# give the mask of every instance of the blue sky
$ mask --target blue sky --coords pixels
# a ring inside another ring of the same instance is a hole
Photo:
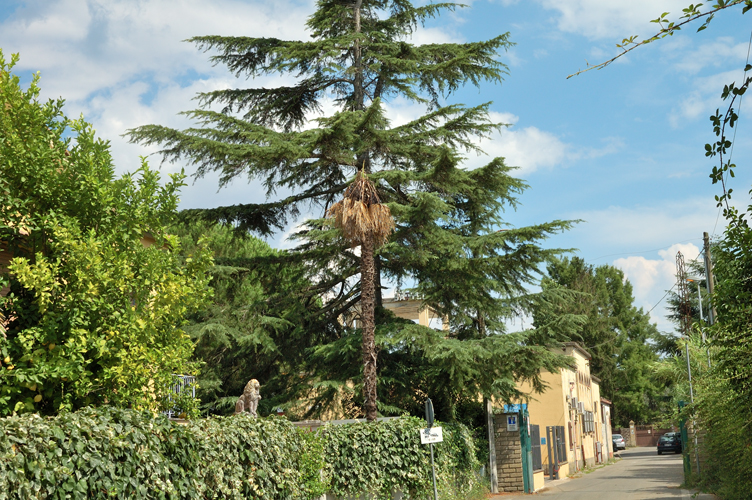
[[[506,218],[514,227],[557,219],[584,219],[574,230],[548,240],[551,247],[576,248],[576,253],[592,264],[612,264],[623,269],[635,288],[637,304],[649,311],[674,283],[676,251],[681,250],[689,261],[699,254],[703,230],[719,237],[724,228],[713,198],[721,190],[707,178],[713,163],[704,157],[703,146],[714,139],[708,117],[722,103],[719,96],[724,83],[741,80],[749,46],[748,22],[752,13],[742,16],[740,7],[720,13],[707,30],[697,35],[694,28],[633,52],[607,68],[566,80],[566,75],[615,55],[615,44],[628,35],[650,36],[657,26],[648,22],[664,12],[678,13],[688,3],[683,0],[471,0],[468,7],[435,19],[413,36],[416,43],[484,40],[508,31],[516,45],[500,58],[511,70],[503,84],[461,89],[450,101],[473,105],[492,100],[493,117],[512,126],[481,146],[492,156],[503,156],[532,187],[521,197],[521,207]],[[212,67],[207,56],[181,40],[198,35],[242,35],[305,39],[304,23],[315,3],[307,0],[224,0],[202,1],[66,0],[24,1],[4,0],[0,5],[0,46],[6,54],[21,53],[16,72],[27,80],[32,71],[40,71],[43,96],[66,98],[68,116],[84,115],[111,144],[119,172],[137,169],[140,157],[154,150],[127,144],[120,135],[128,128],[151,123],[180,127],[189,125],[178,113],[193,108],[195,92],[246,85],[271,86],[286,80],[280,76],[240,82],[220,67]],[[183,189],[182,208],[209,207],[264,200],[258,184],[241,179],[219,192],[216,177],[206,177]],[[740,165],[733,183],[737,206],[747,206],[752,173],[746,168],[752,149],[743,107],[733,158]],[[399,100],[389,103],[394,123],[420,115],[422,109]],[[662,303],[650,313],[661,329],[670,330]],[[278,247],[287,245],[282,234],[269,242]],[[481,165],[484,158],[468,157],[468,167]],[[184,165],[164,165],[164,171],[175,171]]]

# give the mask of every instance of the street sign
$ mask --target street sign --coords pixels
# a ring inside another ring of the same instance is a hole
[[[521,409],[527,409],[527,404],[523,403],[524,404],[504,404],[503,407],[503,412],[506,413],[519,413]]]
[[[432,427],[420,430],[421,444],[430,444],[434,443],[443,442],[443,433],[441,427]]]
[[[425,411],[427,424],[430,429],[433,426],[434,420],[434,411],[431,399],[427,398],[425,405]]]
[[[518,419],[517,415],[508,415],[506,416],[507,420],[507,430],[508,432],[517,431],[519,430],[518,423]]]

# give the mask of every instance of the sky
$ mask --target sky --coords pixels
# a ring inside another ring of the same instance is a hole
[[[492,118],[511,125],[499,135],[480,143],[489,157],[502,156],[530,186],[516,211],[505,214],[505,220],[515,228],[557,219],[582,220],[574,229],[547,240],[548,247],[566,248],[592,265],[610,264],[622,269],[634,288],[636,305],[643,308],[662,331],[673,331],[661,299],[674,284],[677,250],[689,260],[699,257],[703,231],[718,239],[723,234],[724,222],[713,197],[722,191],[708,179],[714,162],[704,156],[704,144],[715,140],[708,117],[724,105],[719,96],[724,84],[741,81],[751,39],[748,33],[751,13],[743,16],[739,7],[719,13],[705,32],[695,33],[699,25],[629,53],[605,69],[567,79],[568,75],[618,54],[616,43],[631,35],[651,36],[658,25],[648,22],[666,11],[677,17],[686,0],[468,0],[468,6],[430,21],[413,35],[413,43],[464,42],[486,40],[508,31],[515,46],[499,57],[510,69],[503,83],[462,88],[447,101],[471,106],[491,101]],[[121,136],[129,128],[152,123],[184,129],[191,124],[178,113],[195,108],[195,93],[224,88],[279,85],[290,77],[237,78],[184,39],[201,35],[246,36],[306,40],[305,21],[316,8],[312,0],[87,0],[3,0],[0,4],[0,45],[7,60],[13,52],[22,56],[14,71],[25,83],[38,70],[43,98],[65,98],[67,116],[84,116],[111,145],[118,174],[137,169],[141,156],[151,155],[156,149],[130,144]],[[265,201],[264,192],[256,181],[241,178],[219,191],[216,175],[192,181],[182,191],[181,208],[203,208]],[[752,174],[746,167],[752,151],[743,101],[732,160],[740,166],[732,184],[735,206],[747,207]],[[422,108],[399,99],[386,103],[395,125],[421,115]],[[163,172],[193,171],[191,164],[164,164]],[[284,232],[268,240],[274,247],[291,247]],[[482,165],[489,159],[472,155],[467,158],[467,169]],[[160,164],[159,156],[150,156],[151,164]]]

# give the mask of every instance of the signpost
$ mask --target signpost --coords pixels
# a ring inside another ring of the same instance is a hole
[[[441,442],[443,441],[443,433],[441,427],[434,427],[434,428],[421,429],[421,444],[431,444]]]
[[[434,460],[434,455],[433,444],[439,442],[443,441],[442,427],[437,427],[433,428],[434,418],[434,410],[430,398],[426,399],[425,407],[426,419],[428,427],[420,430],[421,443],[430,445],[431,460],[434,496],[434,500],[438,500]]]

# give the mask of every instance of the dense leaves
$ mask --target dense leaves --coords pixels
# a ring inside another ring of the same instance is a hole
[[[183,255],[192,254],[199,246],[199,242],[212,252],[215,265],[210,269],[212,301],[190,315],[185,329],[195,344],[194,359],[203,365],[198,380],[198,395],[207,411],[220,414],[231,412],[246,383],[253,378],[261,381],[263,397],[258,408],[263,416],[282,406],[291,415],[306,413],[301,404],[309,395],[312,388],[308,379],[301,379],[300,374],[305,368],[308,349],[331,339],[334,333],[322,309],[321,299],[306,292],[313,286],[306,278],[305,268],[286,252],[273,249],[263,241],[250,236],[238,238],[231,227],[192,222],[178,225],[173,228],[180,240]]]
[[[416,419],[402,418],[370,425],[356,424],[324,427],[316,433],[303,432],[286,420],[272,417],[255,419],[243,416],[195,420],[183,425],[147,413],[103,407],[86,409],[52,418],[30,414],[0,419],[0,500],[36,498],[102,499],[107,498],[160,499],[313,499],[330,490],[340,497],[365,493],[377,498],[391,498],[392,491],[403,491],[408,498],[430,498],[432,494],[428,448],[420,444],[419,431],[424,422]],[[437,473],[443,498],[466,499],[483,491],[476,475],[478,465],[473,458],[473,443],[464,427],[445,427],[445,442],[436,446]]]
[[[7,65],[0,51],[0,247],[14,257],[7,269],[0,269],[0,279],[10,287],[10,294],[0,299],[0,313],[9,320],[0,336],[0,415],[31,410],[49,415],[63,410],[104,403],[154,409],[163,402],[174,373],[187,373],[195,368],[189,361],[193,346],[181,328],[185,314],[196,308],[207,295],[205,271],[211,259],[199,246],[190,258],[178,259],[179,243],[164,230],[175,213],[178,192],[183,176],[177,175],[163,186],[157,173],[144,164],[135,174],[116,179],[107,141],[96,138],[92,127],[82,119],[70,120],[62,113],[63,100],[39,103],[38,76],[24,92],[11,70],[16,57]]]
[[[665,409],[667,385],[664,379],[657,378],[654,373],[663,339],[655,325],[650,323],[648,314],[634,306],[633,288],[620,269],[607,265],[595,267],[587,264],[579,257],[555,262],[548,266],[549,277],[542,281],[543,289],[562,287],[571,292],[571,301],[564,304],[569,312],[586,316],[587,320],[570,340],[581,342],[592,357],[590,367],[591,373],[601,380],[601,395],[613,401],[615,411],[613,417],[615,425],[627,426],[631,419],[640,424],[652,423]],[[534,317],[536,322],[551,321],[566,311],[558,310],[547,312],[538,309]]]
[[[145,498],[202,499],[243,498],[268,499],[311,498],[302,486],[319,474],[320,458],[308,456],[305,436],[287,421],[280,419],[253,419],[249,417],[199,420],[183,425],[146,413],[102,407],[97,409],[90,408],[47,420],[32,414],[0,420],[0,441],[3,453],[0,457],[0,498]]]
[[[431,476],[427,446],[420,443],[419,433],[426,421],[414,418],[398,418],[372,425],[327,426],[323,429],[324,447],[331,492],[338,498],[357,498],[363,491],[372,494],[373,498],[391,500],[395,491],[400,491],[408,498],[432,498]],[[467,428],[461,425],[442,425],[444,442],[435,445],[435,460],[437,476],[437,488],[441,498],[464,500],[482,494],[484,486],[477,473],[480,465],[475,458],[475,446]]]
[[[341,196],[359,169],[367,174],[395,218],[396,230],[389,242],[375,253],[374,261],[377,309],[381,302],[382,278],[415,290],[425,304],[446,317],[449,335],[439,335],[429,329],[409,328],[380,311],[376,315],[384,363],[395,363],[379,375],[389,378],[381,410],[415,407],[428,394],[447,393],[447,401],[455,401],[476,376],[483,380],[475,385],[488,396],[510,398],[518,370],[532,374],[554,363],[545,347],[553,330],[573,328],[571,314],[537,332],[541,348],[526,348],[528,334],[502,339],[507,318],[526,314],[538,299],[527,294],[528,285],[536,285],[543,264],[563,251],[544,249],[545,239],[572,226],[571,222],[558,220],[518,229],[503,219],[504,210],[517,208],[517,197],[527,187],[499,157],[473,171],[462,166],[467,155],[479,153],[478,140],[505,128],[490,120],[489,103],[466,106],[447,102],[454,91],[467,84],[500,84],[507,71],[499,55],[511,46],[507,32],[481,42],[414,45],[408,40],[420,23],[461,5],[442,3],[415,6],[407,0],[320,0],[308,22],[309,42],[250,37],[199,36],[190,40],[213,54],[211,61],[225,66],[236,75],[250,78],[281,74],[295,79],[288,87],[220,89],[198,96],[202,107],[187,113],[196,126],[182,131],[149,124],[127,132],[133,142],[160,145],[166,161],[188,160],[194,164],[196,177],[218,171],[222,185],[244,176],[263,183],[271,200],[191,213],[264,234],[283,228],[307,210],[320,217]],[[354,276],[358,274],[358,260],[371,252],[354,249],[326,220],[312,219],[297,233],[299,244],[294,253],[308,270],[310,296],[326,297],[326,310],[339,338],[315,350],[320,362],[306,373],[316,385],[314,412],[363,383],[356,370],[362,361],[353,356],[355,333],[337,325],[337,318],[355,315],[362,290]],[[392,122],[387,106],[406,102],[425,107],[422,115],[406,123]],[[409,384],[397,378],[400,371],[423,373]],[[524,368],[499,367],[498,353],[511,363],[525,363]],[[335,111],[327,115],[313,114],[334,104]],[[446,407],[449,419],[454,412],[452,403]]]

